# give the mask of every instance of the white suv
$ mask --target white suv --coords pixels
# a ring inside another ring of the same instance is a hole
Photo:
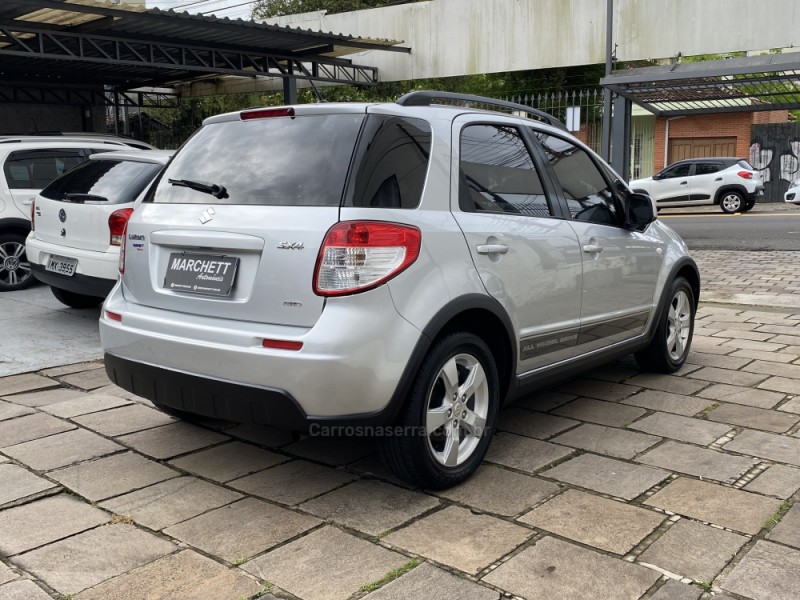
[[[757,198],[764,194],[764,186],[759,173],[744,158],[722,158],[698,158],[679,161],[669,166],[651,177],[631,181],[630,186],[634,191],[649,194],[659,208],[699,205],[719,205],[724,213],[746,212],[753,208]]]
[[[0,292],[22,289],[32,284],[34,280],[25,252],[25,240],[30,230],[31,205],[38,192],[52,181],[93,154],[117,150],[131,149],[130,144],[137,142],[111,136],[0,136]]]
[[[165,411],[271,424],[323,436],[345,433],[378,435],[382,455],[397,475],[424,487],[442,488],[462,481],[476,469],[487,450],[501,404],[549,382],[633,351],[643,367],[668,372],[680,368],[689,353],[700,278],[681,238],[656,218],[650,197],[632,193],[612,170],[553,118],[520,105],[446,93],[414,92],[390,104],[318,104],[248,110],[210,118],[178,152],[131,216],[121,254],[122,277],[105,302],[99,325],[107,373],[117,385],[148,398]],[[537,114],[546,122],[464,106],[434,105],[437,101],[481,103]]]
[[[50,286],[55,297],[61,302],[73,308],[86,308],[99,306],[118,279],[119,250],[125,225],[133,209],[134,201],[153,180],[168,161],[172,152],[135,150],[96,154],[51,183],[40,192],[34,203],[31,232],[26,243],[27,257],[35,277]]]

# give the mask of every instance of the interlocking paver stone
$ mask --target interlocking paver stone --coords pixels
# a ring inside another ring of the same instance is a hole
[[[645,410],[637,407],[587,398],[579,398],[553,411],[554,414],[609,426],[625,426],[645,414]]]
[[[0,448],[5,448],[40,438],[70,430],[75,429],[75,425],[68,422],[43,413],[36,413],[9,420],[0,421]]]
[[[703,445],[708,445],[730,431],[731,426],[678,415],[656,412],[628,426],[632,429],[677,440]]]
[[[92,528],[109,521],[109,516],[104,512],[65,494],[61,494],[5,510],[0,512],[0,555],[9,556],[21,553],[54,541]]]
[[[656,390],[646,390],[622,401],[624,404],[628,404],[648,409],[688,416],[694,415],[704,410],[708,407],[712,405],[711,401],[700,398]]]
[[[757,463],[755,459],[733,455],[709,449],[699,448],[686,444],[669,441],[639,457],[637,461],[653,466],[659,467],[708,479],[729,483],[733,483],[742,475]]]
[[[550,532],[600,549],[619,554],[624,554],[629,551],[661,524],[665,518],[663,514],[633,506],[576,490],[568,490],[522,516],[519,521]]]
[[[505,516],[517,515],[559,491],[559,485],[533,477],[490,465],[483,465],[465,483],[437,493],[441,496],[480,510]]]
[[[542,476],[554,479],[629,500],[633,499],[669,476],[669,472],[660,469],[627,463],[591,454],[585,454],[572,459],[542,473]]]
[[[248,558],[298,535],[318,525],[318,519],[287,510],[254,498],[246,498],[237,502],[216,509],[165,529],[165,533],[230,562]]]
[[[48,476],[82,496],[92,501],[98,501],[157,483],[173,477],[178,477],[179,473],[158,463],[131,452],[125,452],[105,457],[49,472]]]
[[[557,390],[563,393],[570,393],[580,396],[584,396],[602,400],[617,401],[634,393],[640,389],[632,385],[627,385],[620,383],[589,379],[576,379],[558,387]]]
[[[783,517],[767,536],[770,540],[782,543],[800,549],[800,504],[795,504]]]
[[[452,506],[427,516],[389,535],[384,539],[389,543],[474,575],[527,540],[534,532],[488,515],[477,515],[464,508]]]
[[[227,430],[226,433],[236,438],[272,448],[279,448],[295,441],[296,437],[292,432],[271,427],[248,423],[249,424],[242,424]]]
[[[501,413],[498,425],[498,429],[528,437],[540,439],[546,439],[579,424],[579,422],[571,419],[531,411],[524,409],[511,407]]]
[[[744,359],[763,360],[775,362],[788,363],[796,360],[797,355],[789,352],[776,351],[770,352],[755,350],[737,350],[728,356]],[[733,368],[740,368],[738,367],[730,367]]]
[[[228,485],[245,492],[284,504],[295,505],[339,487],[356,479],[354,475],[300,460],[295,460],[236,480],[230,481]]]
[[[73,420],[85,427],[106,436],[119,436],[172,423],[177,419],[159,411],[140,404],[133,403],[121,407],[76,417]]]
[[[785,394],[772,391],[754,389],[743,387],[724,384],[715,384],[699,392],[700,396],[714,400],[727,402],[768,409],[772,408],[785,398]]]
[[[730,442],[724,445],[724,449],[781,462],[800,466],[800,439],[769,433],[751,430],[745,430],[740,433]]]
[[[438,506],[440,502],[435,498],[423,493],[404,489],[382,482],[361,480],[302,504],[300,508],[323,519],[331,521],[371,535],[377,535],[387,530],[392,529]]]
[[[498,433],[493,439],[486,457],[487,461],[499,464],[532,473],[554,462],[575,453],[573,449],[543,441],[507,433]]]
[[[8,582],[18,578],[19,576],[11,569],[4,564],[0,562],[0,585]]]
[[[685,519],[681,519],[672,526],[637,558],[638,562],[650,563],[677,574],[699,581],[711,582],[749,539],[745,536]]]
[[[334,600],[348,598],[366,584],[378,580],[407,562],[407,557],[340,531],[334,527],[328,526],[245,564],[243,568],[260,579],[269,580],[279,587],[305,600]]]
[[[743,386],[753,386],[765,380],[767,376],[760,374],[713,367],[705,367],[686,376],[693,379],[699,379],[712,382]]]
[[[229,504],[241,498],[241,494],[213,484],[191,477],[180,477],[157,483],[148,487],[102,502],[101,506],[114,513],[132,517],[135,522],[154,530],[159,530],[196,516],[211,509]]]
[[[780,498],[788,498],[794,494],[800,487],[800,469],[795,468],[782,465],[772,465],[747,485],[743,489],[767,495],[776,496]]]
[[[369,594],[370,600],[419,600],[423,598],[427,600],[497,600],[500,596],[499,592],[453,575],[427,563],[423,563],[398,579]]]
[[[484,581],[522,597],[534,599],[565,600],[576,598],[583,600],[636,600],[661,577],[657,572],[622,560],[614,558],[550,537],[545,537],[504,563],[484,577]]]
[[[61,381],[75,387],[86,390],[93,390],[107,385],[112,382],[107,377],[104,367],[100,367],[60,377]]]
[[[85,392],[63,388],[56,388],[10,396],[5,400],[21,405],[31,407],[39,407],[62,402],[73,399],[85,397]]]
[[[760,360],[756,360],[747,365],[743,370],[750,372],[760,374],[778,376],[794,379],[800,379],[800,365],[794,365],[779,363],[770,360],[764,361]]]
[[[800,414],[800,396],[792,398],[780,406],[778,410],[792,413],[796,414]]]
[[[0,400],[0,421],[14,418],[26,415],[33,414],[35,411],[31,408]]]
[[[644,373],[631,378],[628,383],[651,389],[685,395],[691,395],[708,385],[706,382],[691,380],[681,377],[670,375],[648,373]]]
[[[800,394],[800,379],[791,379],[783,377],[770,377],[770,378],[759,384],[757,388],[781,392],[787,394],[797,395]]]
[[[80,600],[214,600],[248,598],[255,594],[259,588],[258,583],[237,569],[230,569],[189,549],[165,557],[121,575],[82,592],[77,598]]]
[[[0,378],[0,396],[8,396],[28,391],[54,387],[58,385],[58,382],[40,375],[29,373],[28,374],[14,375]]]
[[[651,600],[698,600],[703,593],[703,589],[672,580],[668,580],[651,598]]]
[[[37,470],[50,470],[69,465],[81,461],[113,453],[123,448],[118,444],[85,430],[77,429],[8,447],[3,450],[9,456]]]
[[[784,547],[765,541],[758,541],[722,582],[721,587],[725,590],[756,600],[796,600],[800,595],[800,551]]]
[[[292,444],[282,447],[284,451],[295,456],[312,460],[333,466],[346,465],[375,452],[375,445],[374,440],[362,437],[345,438],[339,437],[309,437]]]
[[[237,441],[233,441],[219,446],[193,453],[171,461],[174,466],[218,482],[226,482],[276,465],[290,460],[288,457],[258,448],[252,445]]]
[[[700,520],[710,522],[737,531],[754,534],[759,532],[763,523],[777,510],[779,504],[777,500],[759,495],[706,482],[683,478],[677,478],[645,501],[646,505],[657,507]]]
[[[51,596],[29,579],[24,579],[10,582],[4,585],[0,586],[0,600],[52,600]]]
[[[131,404],[131,401],[117,396],[102,394],[84,394],[80,397],[77,397],[73,399],[42,406],[41,410],[58,417],[65,418],[72,418],[77,416],[105,410]]]
[[[531,410],[542,412],[546,412],[564,404],[576,398],[576,394],[570,394],[547,390],[527,395],[515,401],[513,406],[527,408]]]
[[[43,478],[36,476],[20,466],[13,464],[0,464],[0,507],[9,503],[24,499],[30,496],[54,489],[57,487],[51,482]]]
[[[552,440],[553,442],[620,458],[630,459],[662,440],[662,438],[642,433],[587,423],[558,436]]]
[[[185,422],[177,422],[143,431],[118,438],[119,441],[146,455],[159,459],[171,458],[181,454],[200,449],[230,439],[226,436]]]
[[[709,420],[780,433],[785,432],[800,421],[800,417],[785,414],[772,410],[768,410],[728,403],[724,403],[707,414]]]
[[[50,377],[58,377],[74,373],[90,370],[95,368],[102,367],[102,363],[97,361],[90,361],[88,362],[84,362],[50,368],[42,370],[40,374]]]
[[[728,356],[707,354],[692,351],[687,359],[687,363],[701,366],[714,367],[724,369],[740,369],[751,361],[748,357],[741,357],[734,353]]]
[[[126,524],[115,524],[96,528],[15,557],[14,563],[35,575],[62,594],[75,594],[87,588],[168,554],[176,549],[175,545],[154,535]]]

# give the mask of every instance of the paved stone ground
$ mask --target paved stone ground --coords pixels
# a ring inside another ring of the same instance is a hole
[[[381,467],[371,441],[297,437],[280,431],[216,422],[193,425],[174,420],[109,383],[98,361],[0,378],[0,599],[235,599],[265,597],[315,599],[496,599],[504,595],[531,599],[670,599],[727,598],[773,600],[800,598],[800,316],[797,312],[705,304],[699,310],[693,351],[686,366],[672,377],[642,373],[626,358],[526,399],[506,411],[485,464],[467,484],[439,493],[403,487]]]

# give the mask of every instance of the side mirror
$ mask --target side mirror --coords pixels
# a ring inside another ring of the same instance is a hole
[[[654,180],[660,180],[664,178],[664,177],[663,173],[657,173],[652,176],[653,181]]]
[[[625,201],[625,228],[641,231],[645,229],[648,225],[656,219],[656,211],[652,199],[648,195],[634,192],[628,195]]]

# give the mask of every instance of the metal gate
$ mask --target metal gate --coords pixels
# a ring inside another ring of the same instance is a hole
[[[800,123],[792,122],[785,123],[754,125],[751,130],[750,163],[761,172],[765,187],[764,201],[773,202],[783,201],[783,196],[792,181],[800,179]]]

